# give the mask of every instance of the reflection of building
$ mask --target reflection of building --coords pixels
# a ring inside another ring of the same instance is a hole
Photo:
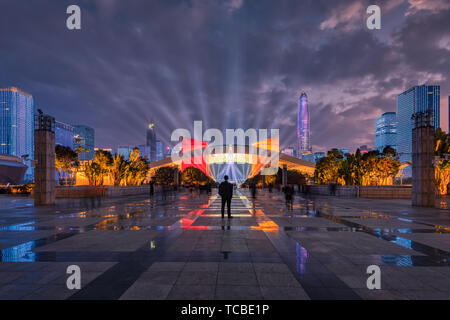
[[[33,181],[33,169],[31,165],[31,160],[34,159],[34,111],[33,96],[14,87],[4,88],[0,88],[0,154],[24,158],[24,163],[28,166],[24,178],[24,182],[29,182]]]
[[[74,149],[74,127],[71,125],[57,121],[55,121],[55,145],[59,145],[67,147]]]
[[[411,118],[414,113],[430,111],[433,118],[433,126],[437,129],[440,125],[440,86],[432,85],[423,85],[421,86],[415,86],[398,95],[397,100],[397,148],[399,156],[399,160],[403,162],[412,160],[412,136],[413,122]]]
[[[310,121],[308,105],[308,99],[306,93],[303,92],[299,97],[298,106],[297,141],[298,145],[297,154],[300,158],[304,152],[311,152],[310,139]]]
[[[79,139],[79,142],[75,141],[74,146],[75,150],[79,146],[86,148],[89,152],[82,151],[79,155],[79,160],[92,160],[94,156],[95,133],[94,129],[90,127],[82,125],[74,125],[74,131],[75,139]]]
[[[316,162],[322,158],[326,157],[326,156],[325,152],[315,152],[314,155],[314,162]]]
[[[146,145],[150,147],[150,156],[149,160],[152,161],[156,161],[156,137],[155,126],[152,122],[148,127],[147,129],[146,136]]]
[[[389,146],[395,149],[397,148],[397,118],[395,112],[386,112],[380,117],[375,120],[375,149],[382,153],[385,147]]]
[[[165,158],[164,151],[164,143],[162,141],[158,140],[156,142],[156,161],[157,161],[161,160]]]

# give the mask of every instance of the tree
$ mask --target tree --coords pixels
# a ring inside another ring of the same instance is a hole
[[[174,183],[174,176],[176,173],[176,168],[174,167],[161,167],[156,170],[156,171],[153,177],[154,182],[159,185],[173,185]]]
[[[83,152],[90,152],[90,150],[81,145],[80,144],[82,140],[82,139],[77,136],[75,138],[75,143],[79,145],[73,150],[75,151],[79,159],[79,155]]]
[[[116,154],[113,159],[110,169],[110,173],[111,179],[114,185],[115,186],[119,186],[124,178],[126,173],[127,165],[126,161],[124,161],[124,157],[122,155],[118,155]]]
[[[181,182],[184,184],[204,185],[212,183],[214,181],[203,172],[197,168],[193,167],[188,167],[182,172],[181,177]]]
[[[112,156],[110,152],[103,150],[97,150],[94,155],[94,160],[92,161],[98,165],[97,175],[98,173],[97,182],[99,186],[100,184],[100,186],[104,184],[104,178],[109,172],[110,167],[112,163]]]
[[[435,154],[438,158],[437,163],[435,167],[435,184],[437,189],[440,194],[448,194],[448,189],[450,182],[450,162],[449,158],[450,150],[450,142],[449,135],[439,128],[435,131]]]
[[[69,147],[58,145],[56,145],[55,150],[55,167],[58,174],[59,180],[62,181],[64,177],[66,180],[67,185],[69,177],[72,181],[74,169],[77,167],[77,163],[78,157],[76,152],[75,152]]]

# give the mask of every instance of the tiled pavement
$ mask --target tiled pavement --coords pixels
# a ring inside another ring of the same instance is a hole
[[[450,215],[448,211],[429,209],[413,208],[404,200],[349,199],[326,197],[305,199],[297,195],[292,210],[286,210],[281,193],[260,191],[256,199],[251,199],[246,190],[238,190],[232,202],[233,219],[220,219],[220,204],[214,191],[211,196],[185,192],[169,195],[165,200],[158,195],[150,199],[143,197],[116,199],[65,201],[52,208],[33,208],[30,199],[0,196],[0,299],[304,299],[450,299]],[[73,264],[81,267],[82,289],[73,291],[66,288],[66,267]],[[381,267],[382,290],[368,290],[366,268],[374,264]]]

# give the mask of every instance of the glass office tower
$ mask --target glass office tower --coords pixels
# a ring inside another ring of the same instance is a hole
[[[413,121],[411,118],[414,113],[428,111],[432,113],[433,120],[433,124],[436,129],[440,127],[440,86],[432,85],[422,85],[413,87],[397,96],[397,148],[399,156],[399,160],[403,162],[412,160],[412,137]]]
[[[73,151],[74,147],[74,128],[72,125],[57,121],[55,121],[55,145],[59,145],[67,147],[70,147]]]
[[[94,156],[95,150],[94,152],[95,138],[95,131],[93,128],[83,125],[74,125],[74,133],[75,139],[74,146],[75,150],[79,145],[89,150],[89,152],[82,151],[79,155],[79,160],[92,160]],[[79,141],[77,142],[77,138]]]
[[[385,147],[389,146],[397,150],[397,117],[395,112],[387,112],[375,120],[375,149],[381,153]]]
[[[34,109],[33,96],[14,87],[8,88],[0,88],[0,154],[4,154],[18,157],[22,157],[24,162],[28,167],[22,182],[26,183],[34,181],[34,171],[30,163],[34,158]]]

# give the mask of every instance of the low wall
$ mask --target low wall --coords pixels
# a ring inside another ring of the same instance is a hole
[[[341,197],[350,197],[373,198],[403,199],[411,199],[412,195],[412,186],[337,186],[336,188],[335,195]],[[330,186],[326,185],[309,185],[309,191],[311,194],[322,195],[331,195],[331,191]]]
[[[142,186],[77,186],[56,186],[55,190],[56,192],[56,198],[75,198],[98,197],[117,197],[131,195],[149,194],[150,190],[150,185],[144,185]]]

